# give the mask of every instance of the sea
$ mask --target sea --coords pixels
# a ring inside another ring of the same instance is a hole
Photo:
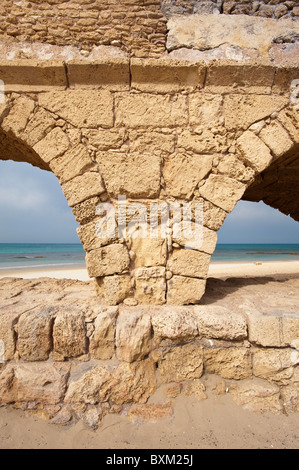
[[[47,268],[51,269],[60,268],[66,268],[85,267],[85,253],[81,244],[37,244],[25,243],[21,244],[7,243],[0,243],[0,270],[10,270],[40,268]],[[286,261],[299,260],[299,244],[218,244],[211,260],[214,263],[251,263],[273,261]]]

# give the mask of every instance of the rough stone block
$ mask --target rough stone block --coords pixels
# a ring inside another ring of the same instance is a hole
[[[264,142],[251,131],[245,131],[242,135],[237,141],[237,147],[241,157],[247,164],[253,167],[256,171],[260,172],[267,168],[270,164],[273,158],[268,147],[264,143]]]
[[[26,142],[30,147],[32,147],[44,138],[51,130],[54,126],[55,128],[56,122],[52,115],[42,108],[39,108],[31,118],[28,123],[22,135],[22,140]]]
[[[192,344],[188,344],[168,349],[162,353],[162,356],[158,363],[158,368],[162,382],[166,383],[173,382],[182,382],[180,381],[199,379],[203,373],[203,351],[202,347]]]
[[[79,175],[93,165],[91,158],[85,146],[81,144],[77,144],[61,156],[51,161],[49,165],[54,174],[58,177],[61,183],[68,181],[75,177]]]
[[[184,130],[178,134],[178,142],[177,144],[180,151],[187,151],[192,153],[192,158],[196,158],[193,154],[203,154],[214,153],[216,152],[221,153],[225,152],[228,148],[227,139],[227,134],[225,129],[223,126],[219,126],[212,129],[206,129],[204,125],[198,129],[191,130]]]
[[[127,58],[110,57],[108,60],[95,60],[91,62],[84,60],[80,61],[74,60],[68,62],[67,64],[69,87],[72,88],[88,89],[97,88],[106,88],[110,90],[117,91],[128,90],[130,85],[130,68],[129,59]]]
[[[105,90],[65,90],[67,91],[60,92],[56,91],[47,93],[41,93],[39,96],[39,104],[45,108],[79,128],[96,128],[100,127],[107,128],[113,127],[113,99],[111,93]]]
[[[175,150],[175,134],[167,129],[168,133],[156,132],[152,132],[147,129],[146,131],[137,129],[133,129],[129,131],[130,149],[131,152],[144,153],[150,154],[157,153],[161,153],[172,154]]]
[[[108,308],[103,310],[96,318],[94,322],[94,330],[93,334],[90,339],[89,350],[91,357],[96,359],[103,360],[111,359],[114,354],[114,350],[115,348],[114,344],[115,332],[116,320],[118,311],[117,308]]]
[[[246,188],[246,186],[242,183],[226,176],[221,175],[217,175],[211,174],[208,178],[204,185],[200,187],[200,192],[201,196],[214,204],[219,207],[228,212],[232,211],[236,204],[242,196]]]
[[[151,320],[154,332],[154,340],[157,345],[162,341],[167,340],[178,342],[187,341],[197,336],[198,332],[196,318],[192,307],[165,307],[152,311],[151,312]]]
[[[282,347],[281,338],[281,320],[279,316],[269,315],[260,315],[252,313],[247,314],[248,333],[250,342],[266,347]]]
[[[269,382],[273,382],[279,385],[287,385],[289,384],[294,372],[294,368],[299,362],[299,352],[292,349],[274,349],[269,348],[265,349],[258,349],[254,350],[253,359],[253,374],[258,377],[268,380]]]
[[[202,94],[196,93],[190,95],[189,98],[190,125],[193,126],[202,125],[200,126],[216,127],[223,124],[222,108],[223,104],[223,98],[221,95],[207,94],[209,93]]]
[[[232,395],[235,402],[240,406],[247,410],[261,413],[268,412],[279,414],[282,412],[282,406],[280,400],[280,390],[278,386],[258,379],[246,380],[239,384],[233,387],[229,390]]]
[[[35,102],[31,99],[25,96],[21,96],[15,100],[11,109],[7,117],[4,118],[2,125],[3,130],[7,132],[11,132],[18,137],[22,134],[35,108]]]
[[[299,349],[299,316],[295,314],[293,315],[283,315],[282,318],[282,342],[284,346],[291,346],[296,348]]]
[[[210,260],[210,255],[194,250],[186,249],[175,249],[168,259],[167,264],[167,270],[171,271],[174,275],[180,275],[189,277],[202,278],[206,278],[209,266]]]
[[[161,305],[165,303],[166,288],[165,271],[165,267],[149,267],[147,268],[138,268],[134,271],[135,283],[135,298],[139,303],[144,304],[148,304]]]
[[[130,260],[127,248],[121,244],[113,244],[92,251],[86,255],[86,261],[88,273],[90,277],[100,277],[115,274],[119,274],[129,269]]]
[[[56,316],[53,329],[53,346],[54,352],[66,358],[72,358],[77,357],[86,353],[86,333],[84,315],[77,312],[67,311],[60,311]]]
[[[247,338],[247,324],[245,319],[242,314],[232,313],[227,308],[208,305],[203,306],[198,306],[194,307],[194,314],[196,315],[199,334],[209,338],[221,339],[229,341],[234,340],[241,340]]]
[[[260,137],[264,142],[270,149],[275,157],[278,158],[282,156],[288,152],[292,148],[294,144],[289,135],[286,131],[279,123],[274,121],[270,124],[262,129],[260,133]]]
[[[299,141],[299,117],[295,116],[297,115],[296,111],[292,111],[291,109],[285,109],[279,113],[277,118],[278,120],[288,132],[293,140],[298,143]]]
[[[215,347],[217,348],[205,349],[204,354],[204,368],[207,373],[217,374],[224,378],[238,380],[247,378],[252,375],[251,354],[249,348],[239,347]]]
[[[105,192],[105,189],[102,178],[100,174],[96,172],[89,171],[81,175],[80,175],[67,182],[62,184],[62,189],[70,207],[72,207],[79,203],[84,201],[92,197],[97,196]]]
[[[42,140],[35,144],[33,148],[38,155],[42,158],[42,160],[48,163],[55,158],[60,156],[67,151],[70,145],[69,139],[66,133],[63,132],[60,127],[56,127],[50,131]]]
[[[245,183],[252,182],[255,176],[255,172],[253,168],[244,165],[244,164],[236,155],[232,154],[227,154],[229,155],[225,155],[221,158],[217,169],[220,174],[223,174],[241,182]]]
[[[132,295],[131,279],[129,274],[125,274],[117,275],[118,274],[101,277],[98,277],[95,279],[96,283],[96,291],[101,303],[108,305],[117,305]]]
[[[1,350],[2,354],[2,359],[6,361],[13,359],[15,351],[16,343],[16,334],[14,328],[18,320],[18,319],[22,312],[18,312],[15,308],[11,307],[4,307],[6,308],[1,308],[0,313],[0,340],[3,342]]]
[[[132,238],[131,249],[134,253],[134,263],[135,267],[142,267],[161,266],[166,264],[166,239],[144,238],[139,238],[135,237],[137,238]]]
[[[47,308],[42,310],[27,312],[22,315],[21,316],[18,323],[18,351],[21,358],[27,361],[38,361],[47,360],[52,346],[52,328],[54,312],[52,308]]]
[[[151,324],[150,315],[135,313],[129,310],[130,311],[121,311],[117,320],[115,341],[116,345],[116,355],[119,360],[130,362],[143,359],[150,351],[151,347]]]
[[[150,126],[159,128],[165,126],[170,127],[187,125],[188,119],[188,114],[186,96],[178,96],[174,97],[170,96],[147,94],[122,94],[117,96],[115,100],[116,126],[119,127],[125,126],[130,128],[146,127]]]
[[[205,290],[206,280],[175,275],[167,282],[167,304],[178,305],[194,304],[198,303],[204,294]]]

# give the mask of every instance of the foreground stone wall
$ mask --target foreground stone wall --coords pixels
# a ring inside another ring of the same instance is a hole
[[[232,310],[222,305],[206,305],[183,307],[100,307],[90,283],[69,280],[41,279],[29,280],[5,278],[0,281],[0,403],[44,415],[56,424],[67,424],[73,419],[83,419],[89,426],[96,427],[106,413],[125,413],[132,419],[156,420],[173,412],[173,399],[182,394],[201,400],[207,398],[206,381],[214,377],[213,393],[217,395],[229,393],[238,404],[256,412],[289,413],[299,411],[299,354],[298,350],[299,320],[297,313],[280,313],[282,309],[276,308],[274,313],[256,312],[244,306],[244,297],[239,295],[237,306]],[[156,404],[147,401],[159,389],[164,398]]]

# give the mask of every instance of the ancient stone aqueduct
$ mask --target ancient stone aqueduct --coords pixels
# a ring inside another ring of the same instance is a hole
[[[219,228],[240,199],[264,202],[299,221],[298,105],[299,101],[299,6],[297,1],[284,1],[102,0],[37,0],[14,2],[6,0],[1,3],[0,48],[0,78],[5,86],[0,108],[0,159],[27,162],[55,174],[79,224],[78,234],[85,250],[89,276],[95,278],[97,293],[102,309],[89,341],[97,360],[110,359],[114,353],[115,322],[120,307],[129,318],[123,337],[135,336],[130,352],[119,352],[116,357],[122,361],[114,374],[99,366],[68,387],[68,402],[82,402],[89,407],[111,399],[115,406],[130,401],[145,402],[155,388],[153,363],[157,363],[166,382],[199,379],[203,370],[203,347],[189,341],[201,335],[192,319],[203,307],[177,307],[198,303],[204,294],[210,258],[215,248]],[[203,209],[203,244],[185,248],[185,238],[177,236],[171,223],[167,237],[143,238],[130,231],[121,238],[115,236],[97,237],[96,228],[103,215],[96,209],[103,203],[112,203],[118,223],[119,195],[126,196],[127,223],[134,222],[134,212],[128,209],[137,202],[148,208],[163,203],[195,206],[201,202]],[[13,361],[3,369],[3,402],[44,402],[42,397],[26,399],[26,367],[22,362],[48,360],[52,342],[42,353],[21,352],[20,329],[27,322],[19,320],[17,341],[14,329],[20,314],[7,313],[11,306],[3,310],[2,340],[11,341],[6,360]],[[252,377],[251,354],[242,341],[248,337],[247,324],[242,315],[210,315],[210,322],[229,325],[227,333],[204,333],[209,337],[237,343],[217,348],[237,362],[234,370],[246,370],[228,378],[236,379]],[[265,319],[251,320],[251,340],[261,346],[282,348],[268,353],[293,355],[287,368],[295,367],[294,350],[289,348],[298,333],[298,317],[284,318],[284,337],[277,340],[257,340],[254,333],[265,325]],[[67,352],[56,349],[55,361],[86,355],[86,330],[82,325],[82,312],[71,323],[76,345]],[[55,399],[47,405],[56,407],[64,395],[69,370],[67,362],[55,369]],[[179,345],[148,357],[153,327],[156,338],[172,340]],[[124,369],[139,391],[123,393]],[[53,325],[51,314],[43,327],[47,338]],[[91,398],[83,387],[89,382],[95,389]],[[148,318],[152,307],[162,322]],[[60,321],[55,318],[56,344]],[[184,368],[179,359],[184,357],[189,365]],[[81,348],[79,338],[83,333],[85,346]],[[297,385],[283,382],[295,392]],[[277,396],[280,392],[271,390],[269,397]],[[44,349],[42,340],[37,348]],[[31,364],[40,369],[41,363]]]

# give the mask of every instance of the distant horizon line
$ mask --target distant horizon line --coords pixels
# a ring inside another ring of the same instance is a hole
[[[83,248],[82,243],[78,242],[0,242],[0,245],[33,245],[50,245],[48,244],[55,245],[81,245]],[[297,242],[269,242],[271,243],[265,242],[243,242],[239,243],[233,242],[217,242],[217,245],[249,245],[247,244],[254,245],[261,245],[259,244],[268,245],[279,245],[277,244],[286,245],[299,245],[299,241]]]

